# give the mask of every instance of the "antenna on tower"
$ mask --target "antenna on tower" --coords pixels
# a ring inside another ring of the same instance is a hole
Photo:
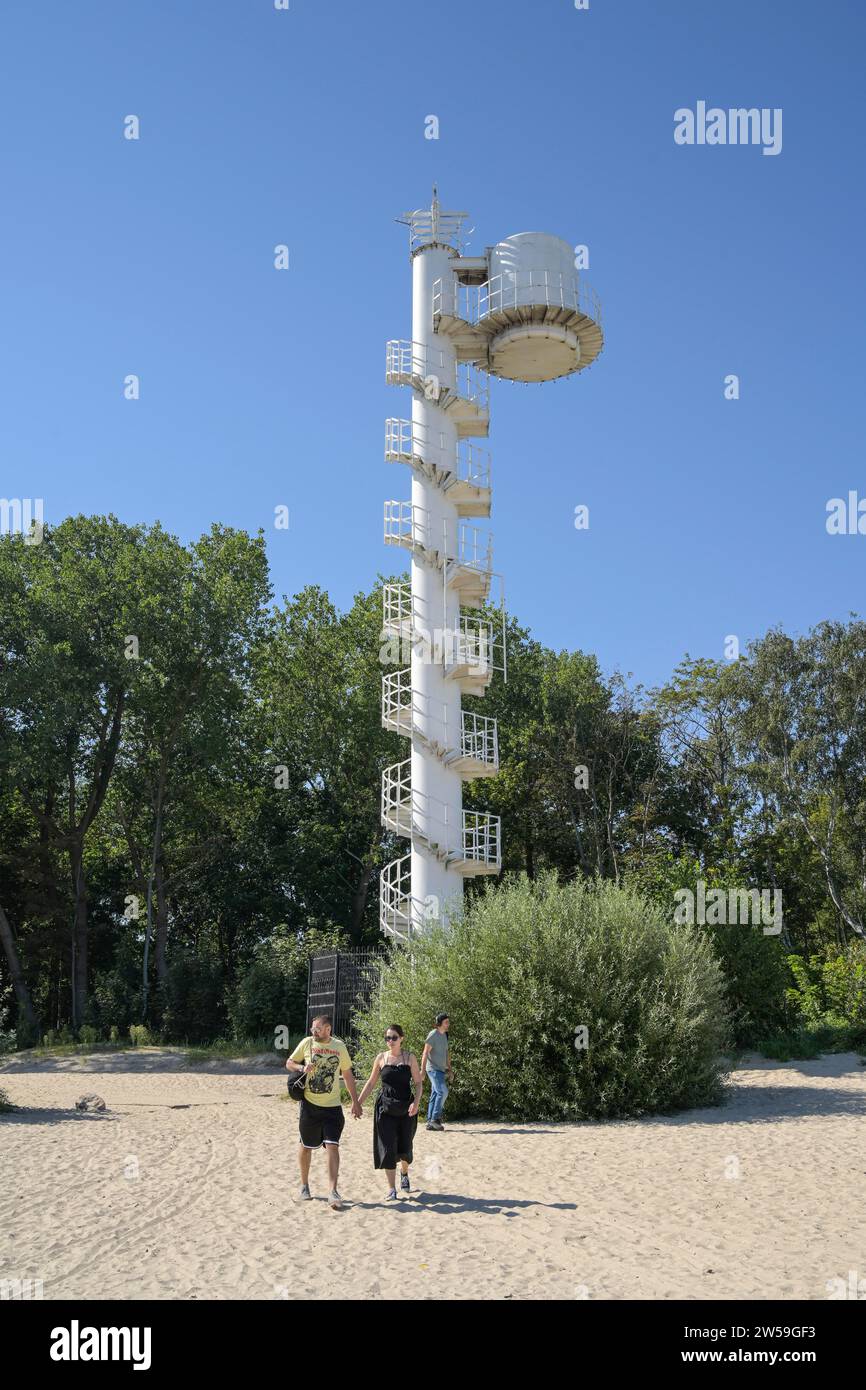
[[[410,255],[414,254],[426,246],[435,245],[446,246],[460,252],[464,248],[460,230],[469,213],[464,212],[442,211],[437,187],[434,183],[432,191],[432,199],[430,208],[418,209],[403,214],[394,220],[410,228]]]

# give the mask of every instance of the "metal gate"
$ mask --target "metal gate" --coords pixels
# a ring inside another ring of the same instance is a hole
[[[376,950],[334,953],[312,957],[309,963],[308,974],[306,1030],[309,1034],[312,1020],[316,1015],[324,1013],[331,1017],[333,1033],[347,1041],[354,1037],[352,1018],[354,1009],[368,1007],[379,984],[383,955]]]

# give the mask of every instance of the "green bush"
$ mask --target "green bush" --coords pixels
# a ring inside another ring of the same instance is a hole
[[[705,936],[711,943],[724,975],[726,998],[730,1009],[732,1033],[737,1047],[753,1047],[758,1039],[783,1031],[788,1023],[788,1011],[786,1005],[786,987],[788,975],[784,951],[778,936],[764,936],[760,926],[735,924],[694,926],[691,930]]]
[[[14,1108],[9,1101],[8,1096],[4,1090],[0,1089],[0,1113],[6,1113],[11,1112]]]
[[[825,1026],[815,1028],[802,1028],[783,1031],[757,1043],[756,1048],[765,1057],[781,1061],[796,1059],[815,1059],[826,1053],[837,1053],[850,1050],[860,1043],[866,1043],[866,1029],[858,1033],[850,1027]]]
[[[827,947],[822,954],[813,954],[807,958],[792,954],[786,959],[794,984],[786,991],[789,1005],[796,1019],[808,1029],[849,1030],[853,1036],[866,1035],[866,948],[862,942],[856,940],[840,951],[838,947]]]
[[[79,1030],[79,1039],[82,1044],[89,1047],[95,1046],[99,1039],[99,1031],[95,1026],[88,1024],[83,1024]]]
[[[131,1025],[129,1029],[129,1036],[134,1046],[146,1046],[151,1045],[153,1040],[149,1029],[144,1025],[139,1024],[137,1025]]]
[[[783,947],[778,936],[765,936],[759,926],[700,924],[689,929],[709,940],[723,971],[733,1042],[739,1049],[757,1046],[759,1039],[782,1033],[790,1022],[785,990],[790,981]],[[631,885],[649,896],[665,919],[674,916],[676,890],[685,888],[695,893],[699,879],[705,882],[707,889],[738,889],[748,886],[731,870],[720,871],[688,857],[668,853],[655,857],[631,874]]]
[[[117,1026],[111,1026],[109,1034],[109,1043],[115,1044],[119,1042],[119,1031]]]
[[[161,1018],[161,1031],[165,1041],[208,1042],[225,1034],[227,1019],[225,980],[221,963],[214,957],[179,954],[169,964],[165,986],[157,992],[156,1009]]]
[[[229,1010],[233,1037],[239,1040],[266,1036],[273,1040],[276,1027],[285,1026],[291,1034],[303,1034],[306,1022],[306,998],[308,963],[312,956],[345,949],[347,941],[337,928],[329,929],[312,928],[299,937],[279,925],[270,937],[259,947],[256,957],[241,977],[231,999]]]
[[[112,953],[110,969],[103,969],[95,964],[93,982],[89,995],[86,1022],[98,1028],[100,1037],[108,1037],[113,1026],[125,1035],[129,1019],[141,1019],[142,1003],[142,949],[135,930],[125,929],[118,939]]]
[[[254,962],[241,978],[232,998],[229,1010],[233,1037],[239,1040],[266,1035],[273,1041],[275,1028],[283,1024],[293,1031],[304,1024],[306,1003],[305,996],[306,977],[301,982],[285,975],[277,963],[269,959],[261,959]]]
[[[723,977],[708,940],[692,930],[677,927],[639,893],[602,882],[558,885],[552,875],[532,883],[523,876],[480,894],[450,930],[438,928],[385,965],[380,999],[359,1018],[359,1066],[367,1074],[387,1023],[400,1023],[417,1055],[438,1011],[449,1011],[456,1078],[447,1105],[450,1115],[483,1114],[506,1120],[549,1120],[628,1117],[720,1102],[726,1065],[721,1055],[729,1040]],[[588,1048],[578,1051],[574,1042],[578,1028],[588,1028]]]

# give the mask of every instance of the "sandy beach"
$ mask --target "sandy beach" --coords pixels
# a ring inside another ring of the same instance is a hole
[[[312,1204],[295,1204],[297,1112],[283,1097],[285,1072],[262,1062],[212,1062],[190,1067],[181,1054],[143,1050],[78,1058],[6,1057],[0,1065],[0,1084],[20,1111],[0,1117],[0,1279],[40,1279],[45,1299],[274,1299],[304,1297],[490,1299],[828,1299],[827,1280],[866,1279],[866,1068],[855,1053],[782,1064],[751,1056],[731,1076],[726,1106],[631,1122],[539,1125],[478,1121],[447,1124],[444,1133],[418,1132],[412,1197],[386,1208],[384,1179],[372,1169],[371,1102],[359,1122],[347,1115],[340,1186],[347,1210],[336,1214],[327,1207],[324,1156],[313,1155]],[[105,1097],[105,1113],[76,1113],[74,1101],[88,1091]]]

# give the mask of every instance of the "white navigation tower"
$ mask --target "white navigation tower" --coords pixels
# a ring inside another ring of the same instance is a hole
[[[466,213],[441,211],[435,188],[431,208],[406,213],[413,275],[412,338],[386,344],[386,381],[412,389],[412,417],[386,420],[385,458],[411,468],[412,499],[385,502],[384,540],[407,549],[411,558],[411,583],[384,586],[383,629],[402,661],[382,680],[382,723],[410,739],[410,755],[382,773],[382,822],[387,828],[411,841],[410,853],[386,865],[380,877],[380,926],[384,933],[406,943],[460,906],[464,877],[501,871],[501,830],[499,817],[462,809],[462,782],[498,773],[499,763],[497,721],[461,709],[462,694],[482,695],[496,670],[507,675],[502,579],[493,571],[491,535],[478,523],[491,514],[491,456],[471,440],[489,434],[489,375],[541,383],[588,367],[603,348],[600,307],[589,286],[579,277],[569,243],[541,232],[513,235],[475,258],[464,255],[460,233]]]

